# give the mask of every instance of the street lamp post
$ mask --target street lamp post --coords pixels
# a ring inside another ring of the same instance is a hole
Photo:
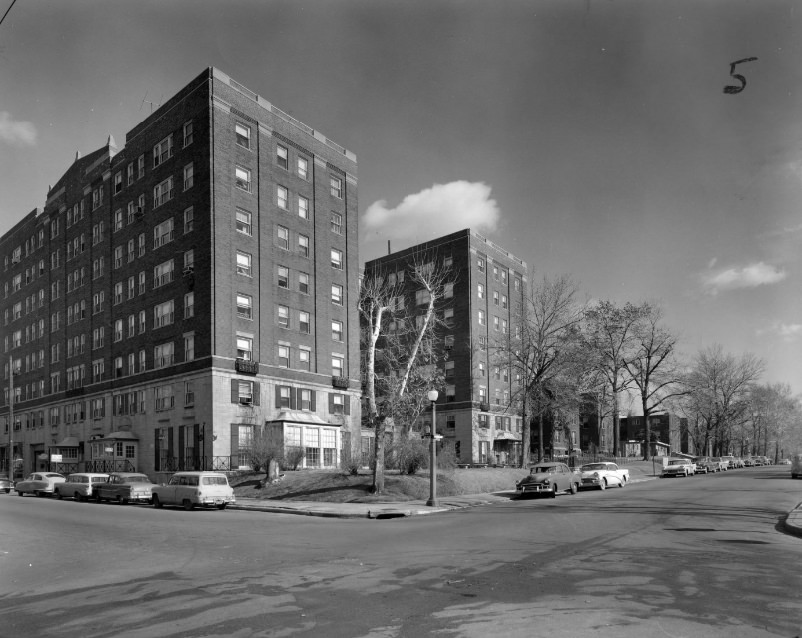
[[[426,505],[435,507],[438,505],[436,495],[436,401],[438,397],[438,390],[429,390],[426,397],[432,402],[432,424],[430,436],[430,495]]]

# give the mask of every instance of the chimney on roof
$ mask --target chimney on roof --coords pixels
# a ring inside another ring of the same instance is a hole
[[[78,149],[78,151],[76,151],[75,160],[76,161],[80,159],[81,157],[81,153]]]

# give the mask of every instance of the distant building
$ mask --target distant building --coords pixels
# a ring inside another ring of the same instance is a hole
[[[684,437],[681,425],[681,419],[678,415],[667,412],[659,412],[650,415],[649,422],[652,441],[663,445],[652,446],[656,450],[653,454],[660,455],[672,452],[683,452],[688,453],[688,438]],[[643,416],[630,416],[621,418],[621,440],[626,442],[626,455],[633,455],[642,454],[642,445],[646,437],[645,424]]]
[[[135,469],[153,476],[181,469],[234,469],[248,464],[247,452],[255,429],[267,424],[281,431],[285,447],[303,450],[302,467],[332,467],[359,430],[358,224],[356,155],[285,113],[217,69],[207,69],[128,133],[120,150],[113,141],[73,163],[47,194],[45,208],[28,214],[0,239],[3,263],[4,377],[6,387],[0,412],[0,429],[7,437],[10,424],[22,470]],[[13,407],[8,391],[11,359],[13,363]],[[8,448],[7,438],[0,445],[4,463]]]
[[[440,394],[437,403],[437,432],[443,434],[445,441],[453,443],[459,462],[467,464],[511,463],[521,459],[521,418],[513,404],[515,378],[510,370],[494,361],[488,345],[512,329],[515,313],[520,313],[527,276],[527,264],[476,232],[466,229],[365,263],[365,271],[385,272],[405,283],[405,303],[409,311],[414,311],[418,304],[414,283],[405,275],[417,260],[430,261],[434,259],[450,273],[440,314],[447,327],[438,335],[435,349],[445,374],[445,388],[436,388]]]

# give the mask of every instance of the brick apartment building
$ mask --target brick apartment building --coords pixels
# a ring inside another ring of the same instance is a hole
[[[124,148],[117,149],[111,136],[106,146],[76,160],[47,194],[45,208],[31,211],[0,239],[0,254],[3,258],[4,394],[0,409],[1,455],[7,460],[9,426],[13,428],[16,471],[126,468],[146,472],[152,476],[181,469],[235,469],[248,462],[245,453],[255,427],[267,424],[283,433],[285,446],[305,450],[304,467],[333,466],[359,429],[358,225],[356,156],[215,69],[209,68],[127,133]]]
[[[672,452],[678,452],[693,454],[692,446],[683,426],[683,420],[678,415],[668,412],[659,412],[649,415],[649,422],[652,442],[650,455],[667,455]],[[642,454],[643,444],[645,437],[645,428],[643,415],[622,417],[620,421],[621,439],[625,446],[625,454],[629,456]]]
[[[449,273],[442,304],[438,311],[446,326],[437,337],[436,353],[438,362],[444,369],[446,386],[438,389],[436,431],[453,444],[460,464],[515,463],[521,456],[521,418],[512,404],[514,379],[509,369],[497,364],[489,346],[512,328],[516,310],[520,312],[527,276],[527,264],[477,233],[467,229],[367,262],[364,270],[398,274],[408,271],[415,262],[437,260]],[[404,277],[406,307],[413,314],[417,304],[415,285],[410,277]]]

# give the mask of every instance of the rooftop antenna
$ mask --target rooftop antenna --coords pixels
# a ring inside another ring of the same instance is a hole
[[[161,101],[163,98],[163,94],[158,103],[156,103],[151,101],[147,101],[147,91],[144,97],[139,108],[140,112],[145,103],[148,103],[150,106],[150,111],[152,114],[154,105],[155,103],[157,109],[161,106]]]

